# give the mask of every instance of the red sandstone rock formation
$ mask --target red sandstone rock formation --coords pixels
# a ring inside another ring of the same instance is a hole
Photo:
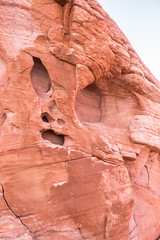
[[[132,240],[155,240],[160,234],[160,123],[160,85],[141,61],[123,34],[114,22],[103,10],[96,0],[1,0],[0,7],[0,177],[0,239],[35,240]]]

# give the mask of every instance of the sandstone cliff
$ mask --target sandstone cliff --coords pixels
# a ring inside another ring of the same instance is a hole
[[[23,240],[105,240],[156,240],[160,234],[160,123],[160,84],[141,61],[126,38],[111,18],[105,13],[96,0],[0,0],[0,7],[0,239]]]

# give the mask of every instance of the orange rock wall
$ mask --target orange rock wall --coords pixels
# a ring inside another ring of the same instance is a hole
[[[129,240],[133,239],[148,240],[156,240],[160,235],[160,156],[160,84],[141,61],[126,38],[111,18],[105,13],[96,0],[2,0],[0,4],[0,152],[0,239],[35,240]]]

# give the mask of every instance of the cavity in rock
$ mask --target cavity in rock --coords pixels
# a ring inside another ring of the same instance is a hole
[[[49,119],[46,113],[44,113],[41,115],[42,121],[47,122],[49,122]]]
[[[37,95],[42,98],[49,98],[51,95],[50,91],[51,89],[51,83],[49,75],[47,70],[39,58],[33,57],[34,63],[34,65],[31,72],[31,79],[33,87]]]
[[[56,2],[62,6],[63,6],[69,1],[67,0],[55,0],[55,2]]]
[[[58,135],[52,130],[51,129],[44,131],[42,134],[42,138],[49,141],[54,144],[59,145],[63,145],[64,143],[64,136],[62,135]]]
[[[101,118],[101,95],[99,90],[95,84],[93,83],[92,83],[85,88],[79,91],[76,97],[75,108],[75,110],[80,121],[83,122],[99,122]]]

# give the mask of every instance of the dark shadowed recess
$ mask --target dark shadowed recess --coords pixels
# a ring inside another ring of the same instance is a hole
[[[80,121],[83,122],[99,122],[101,118],[101,94],[98,88],[95,84],[96,83],[92,83],[85,88],[81,90],[77,93],[75,104],[75,110]]]
[[[69,1],[67,0],[55,0],[55,2],[56,2],[62,6],[63,6]]]
[[[62,135],[58,135],[52,130],[51,129],[44,131],[42,134],[42,138],[49,141],[54,144],[59,145],[63,145],[64,143],[64,136]]]
[[[48,116],[42,116],[42,120],[45,122],[49,122],[48,118],[46,117]]]
[[[50,123],[49,122],[49,118],[48,113],[42,113],[41,117],[42,121]]]
[[[48,92],[51,90],[51,83],[49,75],[47,70],[40,59],[35,57],[33,57],[34,65],[31,72],[31,79],[33,87],[37,95],[42,98],[49,98],[50,96]]]
[[[154,239],[156,240],[160,240],[160,236],[159,234],[158,238]]]

